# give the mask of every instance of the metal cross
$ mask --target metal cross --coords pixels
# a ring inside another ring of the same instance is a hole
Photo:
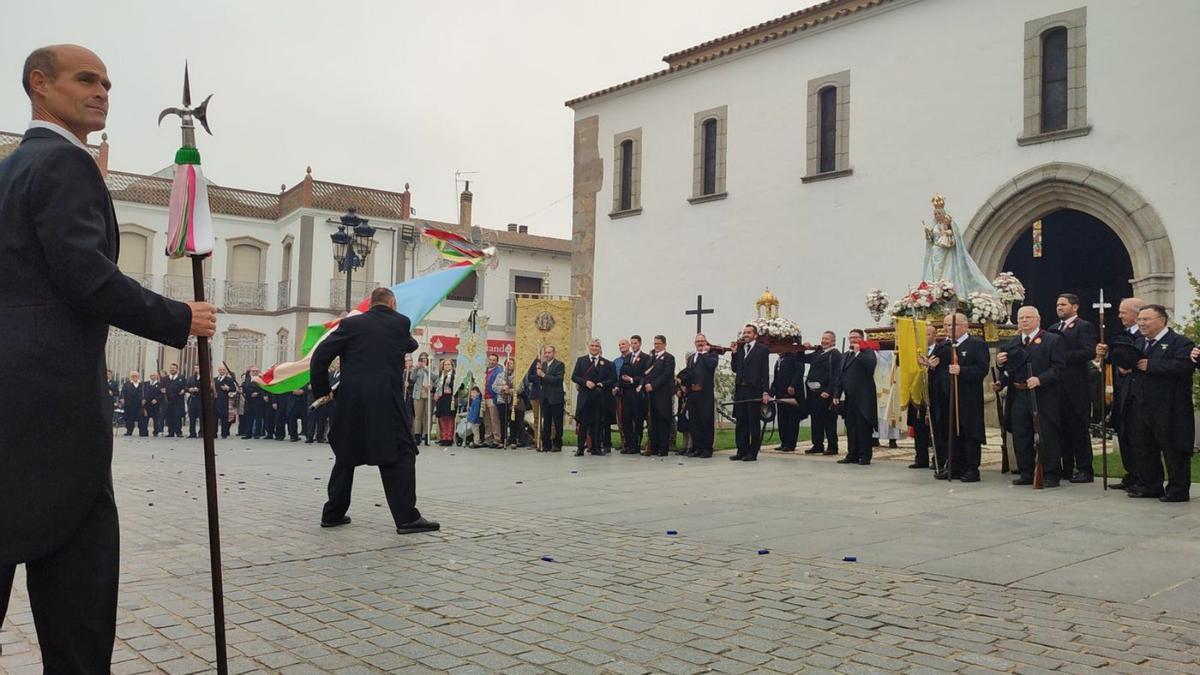
[[[1104,292],[1102,287],[1099,292],[1099,302],[1093,303],[1092,307],[1098,310],[1100,326],[1103,326],[1105,310],[1112,307],[1111,303],[1106,303],[1104,300]]]
[[[702,296],[698,294],[696,309],[694,310],[686,310],[684,315],[695,315],[697,323],[696,333],[698,334],[702,333],[702,317],[706,314],[712,314],[716,311],[713,309],[703,309]]]

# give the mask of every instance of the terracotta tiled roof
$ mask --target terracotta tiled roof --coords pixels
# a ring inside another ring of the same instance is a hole
[[[401,193],[316,180],[312,181],[312,207],[337,212],[344,212],[351,207],[355,207],[362,216],[401,220]]]
[[[563,239],[510,231],[487,228],[481,228],[485,245],[494,244],[500,247],[514,248],[570,254],[573,250],[573,242],[568,239]],[[412,222],[419,226],[428,226],[463,236],[467,238],[471,237],[470,229],[457,224],[413,218]]]
[[[889,3],[894,0],[827,0],[818,4],[695,46],[665,56],[663,60],[668,63],[668,68],[567,101],[565,105],[569,107],[653,80],[699,64],[704,63],[823,25],[835,20]]]
[[[0,131],[0,159],[3,159],[13,152],[19,145],[24,135],[10,132]],[[88,145],[87,148],[89,153],[94,158],[98,158],[100,150],[99,145]]]
[[[210,208],[213,213],[276,221],[279,216],[279,195],[210,185],[208,195]],[[157,177],[110,170],[105,178],[114,200],[167,207],[170,201],[171,180]]]

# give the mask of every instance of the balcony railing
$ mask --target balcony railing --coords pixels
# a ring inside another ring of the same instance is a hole
[[[128,276],[136,281],[144,287],[148,289],[153,289],[154,274],[126,274]]]
[[[292,307],[291,294],[291,284],[290,279],[279,281],[277,285],[277,309],[281,310]]]
[[[224,283],[225,297],[224,306],[229,309],[245,309],[264,310],[266,306],[267,284],[258,282],[227,281]]]
[[[329,307],[337,309],[345,309],[346,281],[344,277],[331,279],[330,287]],[[375,281],[353,279],[351,293],[351,307],[367,296],[377,285]]]
[[[175,275],[169,274],[163,276],[163,294],[172,299],[182,301],[190,301],[195,299],[193,279],[190,275]],[[204,281],[205,299],[211,301],[215,299],[215,280],[207,277]]]

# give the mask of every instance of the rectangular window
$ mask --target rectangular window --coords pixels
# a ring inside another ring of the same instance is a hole
[[[641,211],[641,149],[642,131],[640,127],[619,133],[614,136],[613,155],[613,173],[612,210],[609,214],[610,218],[620,218],[638,215]]]
[[[514,277],[514,292],[518,294],[541,294],[543,291],[543,281],[541,277],[534,277],[518,275]]]
[[[632,139],[627,139],[620,144],[621,153],[620,158],[621,166],[619,200],[619,210],[624,211],[633,209],[632,200],[634,156],[634,143]]]
[[[807,85],[805,137],[805,175],[800,178],[803,183],[818,182],[850,176],[853,172],[849,159],[850,99],[850,71],[846,70],[808,80]]]
[[[1045,32],[1042,37],[1042,83],[1041,132],[1055,131],[1067,128],[1068,94],[1068,75],[1067,30],[1062,27]]]
[[[703,129],[703,178],[702,195],[710,195],[716,193],[717,173],[717,135],[718,123],[716,119],[709,119],[704,122]]]
[[[823,173],[836,170],[837,109],[837,88],[831,86],[821,90],[819,94],[820,140],[820,152],[819,171]]]
[[[689,203],[696,204],[725,199],[727,195],[727,152],[729,125],[727,105],[715,108],[695,113],[694,119],[693,172],[693,185]]]

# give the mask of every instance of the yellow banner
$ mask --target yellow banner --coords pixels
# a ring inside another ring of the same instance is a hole
[[[924,397],[926,373],[918,362],[918,358],[926,354],[926,321],[905,317],[896,317],[896,352],[899,359],[900,383],[900,405],[905,408],[910,403],[920,405],[924,403]]]

